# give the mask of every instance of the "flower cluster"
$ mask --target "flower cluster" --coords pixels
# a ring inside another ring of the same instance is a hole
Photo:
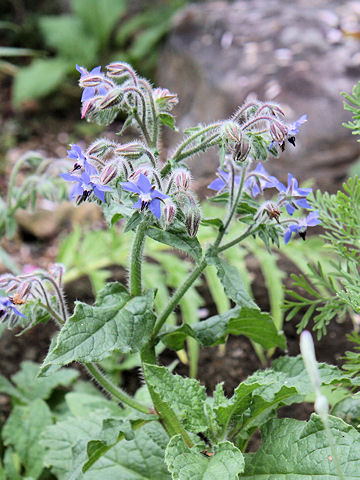
[[[68,153],[68,158],[74,161],[72,169],[61,175],[64,180],[76,183],[70,193],[70,200],[76,199],[77,205],[93,196],[105,203],[105,192],[109,192],[107,202],[121,201],[125,206],[138,210],[144,217],[149,212],[151,219],[166,228],[174,222],[176,218],[182,222],[190,236],[196,235],[201,219],[201,211],[195,195],[191,190],[192,179],[189,170],[180,161],[190,153],[201,149],[204,139],[207,146],[218,145],[224,150],[222,165],[217,172],[217,178],[211,182],[208,188],[220,193],[229,192],[231,206],[237,193],[243,191],[255,200],[267,189],[273,189],[278,192],[278,200],[259,204],[259,215],[266,213],[269,219],[285,227],[284,240],[288,242],[294,232],[305,238],[306,227],[319,223],[316,212],[311,212],[309,216],[300,220],[293,214],[300,209],[312,209],[307,199],[311,188],[299,188],[297,180],[289,173],[287,186],[268,173],[260,161],[253,169],[254,158],[266,160],[269,154],[277,154],[276,145],[283,151],[286,140],[295,146],[295,139],[301,127],[307,120],[307,116],[303,115],[293,123],[286,123],[284,113],[278,105],[254,101],[241,106],[231,119],[209,127],[204,127],[202,136],[200,127],[193,128],[193,135],[175,150],[170,161],[164,166],[160,166],[157,142],[160,115],[170,111],[177,102],[177,96],[162,88],[152,88],[147,81],[138,76],[131,66],[122,62],[108,64],[104,74],[99,66],[89,71],[80,65],[76,67],[80,74],[79,84],[83,88],[82,101],[82,117],[110,120],[122,108],[131,114],[127,121],[135,122],[144,140],[120,144],[104,138],[96,141],[84,151],[77,145],[72,145]],[[166,113],[166,124],[172,125],[171,115]],[[281,218],[284,209],[291,218]],[[254,221],[259,217],[256,213]],[[105,112],[107,116],[100,116]]]

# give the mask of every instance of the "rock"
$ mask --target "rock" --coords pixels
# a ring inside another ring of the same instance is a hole
[[[348,33],[355,29],[360,16],[357,2],[321,0],[310,2],[303,0],[284,2],[280,0],[243,0],[229,3],[220,1],[193,4],[184,9],[177,16],[160,60],[157,83],[179,94],[180,102],[175,112],[178,125],[181,129],[201,123],[206,123],[230,116],[246,98],[256,96],[260,99],[276,102],[282,105],[290,122],[294,121],[304,113],[308,113],[308,121],[301,130],[295,149],[287,148],[280,160],[272,161],[266,167],[284,181],[289,171],[302,180],[314,177],[316,186],[333,191],[346,176],[349,166],[359,157],[360,149],[350,130],[343,128],[342,122],[349,120],[352,115],[344,111],[341,91],[351,92],[353,86],[360,78],[359,32]],[[217,164],[217,153],[214,148],[206,157],[198,157],[192,160],[195,178],[205,185],[212,177]]]

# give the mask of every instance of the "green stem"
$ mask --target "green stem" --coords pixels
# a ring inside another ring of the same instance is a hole
[[[11,205],[12,191],[15,184],[16,177],[23,164],[26,160],[26,156],[23,156],[16,162],[14,166],[10,175],[8,187],[7,200],[8,209],[10,210],[11,209]]]
[[[249,227],[243,234],[239,236],[227,243],[220,246],[217,250],[219,253],[224,251],[239,243],[249,236],[255,233],[255,231],[260,227],[258,226],[255,228],[251,228]]]
[[[198,266],[191,273],[179,288],[175,292],[171,298],[168,304],[165,308],[160,314],[155,325],[152,335],[152,338],[155,339],[171,312],[175,309],[180,300],[186,292],[200,275],[207,265],[205,257]]]
[[[152,413],[150,408],[142,404],[134,399],[126,393],[120,388],[113,384],[101,371],[96,364],[92,363],[84,363],[85,366],[90,374],[101,386],[106,391],[121,402],[143,413],[147,414]]]
[[[218,144],[219,135],[215,134],[209,138],[205,141],[201,143],[189,150],[188,150],[181,154],[176,157],[176,162],[178,162],[184,159],[201,151],[205,148],[209,148]],[[174,161],[175,156],[172,160]],[[216,141],[212,141],[215,140],[216,138]]]
[[[130,292],[132,296],[140,296],[142,293],[142,256],[145,240],[145,233],[147,226],[147,222],[143,221],[138,227],[135,236],[133,244],[131,253],[130,272]]]

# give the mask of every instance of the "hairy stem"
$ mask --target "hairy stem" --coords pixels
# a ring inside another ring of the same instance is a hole
[[[147,222],[143,221],[138,227],[135,236],[133,244],[131,253],[130,270],[130,292],[132,296],[137,296],[141,295],[142,291],[142,256],[145,240],[145,233],[147,226]]]
[[[137,401],[130,396],[126,393],[119,387],[113,384],[105,375],[99,368],[95,363],[83,363],[90,374],[102,388],[122,403],[127,405],[143,413],[147,414],[152,413],[151,409]]]

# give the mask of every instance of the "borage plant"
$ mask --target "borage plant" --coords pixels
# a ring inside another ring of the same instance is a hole
[[[134,231],[129,267],[129,286],[110,282],[98,294],[93,306],[78,301],[70,317],[62,290],[62,266],[57,266],[48,271],[33,271],[19,275],[6,275],[1,278],[1,312],[3,321],[26,328],[51,318],[59,325],[59,332],[52,342],[39,374],[44,377],[53,376],[63,366],[75,361],[82,364],[111,400],[88,394],[74,393],[65,395],[67,406],[52,416],[46,414],[46,424],[37,429],[44,464],[60,479],[184,479],[291,478],[359,478],[360,456],[354,445],[360,445],[360,436],[356,429],[335,417],[329,417],[323,401],[309,422],[277,418],[277,408],[310,398],[314,388],[319,398],[320,379],[315,367],[306,374],[301,357],[282,357],[274,362],[272,368],[257,372],[238,385],[231,398],[226,398],[221,384],[216,387],[213,397],[208,397],[198,381],[172,374],[171,369],[157,364],[157,347],[161,344],[176,350],[183,348],[185,339],[189,338],[203,346],[212,346],[224,342],[228,334],[243,334],[266,349],[287,346],[283,333],[277,331],[269,314],[262,312],[248,293],[236,268],[226,262],[221,254],[251,236],[258,236],[269,246],[284,236],[285,244],[297,233],[305,240],[307,228],[319,224],[316,210],[299,217],[301,209],[310,209],[307,199],[311,189],[300,188],[296,179],[289,173],[287,186],[269,174],[260,162],[284,149],[288,140],[292,145],[305,116],[294,123],[287,123],[280,106],[256,101],[241,106],[231,119],[189,129],[184,140],[164,162],[160,153],[159,135],[163,125],[175,128],[175,118],[169,113],[178,100],[166,89],[154,88],[123,62],[107,65],[106,75],[98,67],[90,71],[78,66],[83,94],[82,116],[105,125],[110,124],[120,111],[126,114],[125,128],[131,125],[140,131],[141,139],[121,144],[101,137],[85,150],[73,144],[67,155],[73,164],[61,177],[71,185],[70,198],[77,204],[87,201],[100,203],[110,225],[122,219],[124,233]],[[193,269],[159,312],[154,303],[158,288],[144,289],[142,280],[144,243],[147,237],[184,252],[194,261]],[[233,307],[228,311],[192,324],[170,325],[167,321],[188,290],[209,265],[214,268]],[[208,187],[218,194],[212,199],[225,205],[223,218],[204,218],[192,186],[192,175],[184,161],[212,147],[218,147],[220,160],[217,177]],[[114,353],[140,353],[144,385],[133,398],[111,381],[96,364]],[[337,369],[323,364],[320,373],[330,392],[339,382],[345,387],[353,385],[354,379]],[[5,441],[26,458],[35,440],[19,443],[16,438],[27,433],[9,428],[5,429]],[[196,236],[200,222],[213,230],[213,241],[203,250]],[[262,445],[255,454],[245,453],[250,439],[260,427],[262,434]],[[231,234],[233,221],[241,222],[244,230],[235,236]],[[265,200],[264,190],[279,192],[275,200]],[[14,396],[17,389],[8,382],[7,392]]]

